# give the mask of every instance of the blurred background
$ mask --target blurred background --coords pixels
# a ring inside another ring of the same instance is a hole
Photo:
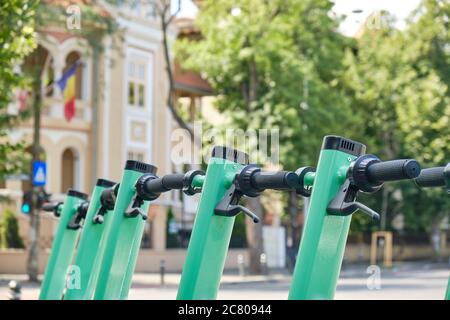
[[[218,139],[194,132],[194,124],[200,124],[203,129],[278,130],[279,163],[261,163],[271,168],[291,170],[316,164],[323,135],[338,134],[367,144],[367,151],[385,160],[396,158],[416,158],[425,167],[440,166],[450,162],[450,5],[448,0],[369,1],[330,0],[180,0],[16,0],[0,3],[0,216],[0,299],[7,299],[10,279],[23,284],[23,298],[37,298],[39,283],[47,261],[58,220],[31,205],[31,190],[39,194],[39,201],[64,199],[64,193],[70,188],[89,193],[98,177],[120,182],[125,160],[130,159],[152,163],[158,167],[158,175],[206,167],[203,161],[192,156],[207,154]],[[382,214],[381,223],[374,223],[362,215],[354,214],[345,254],[342,278],[338,287],[337,299],[377,298],[443,298],[449,270],[450,200],[444,190],[420,190],[410,182],[387,185],[373,197],[360,196],[362,201]],[[282,299],[286,297],[305,218],[307,200],[292,194],[267,191],[253,206],[263,219],[261,224],[248,223],[242,214],[237,216],[226,264],[221,298],[249,298]],[[150,208],[130,298],[174,298],[195,215],[198,197],[184,197],[182,193],[173,191],[160,197]],[[174,161],[173,149],[181,144],[189,151],[185,161]],[[32,161],[46,162],[45,172],[32,172]],[[44,182],[38,188],[31,183],[38,173]],[[183,139],[173,133],[181,129]],[[368,285],[375,277],[375,287]]]

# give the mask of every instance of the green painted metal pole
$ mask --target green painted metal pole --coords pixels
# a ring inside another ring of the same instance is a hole
[[[67,286],[64,296],[64,300],[88,300],[93,298],[96,281],[98,277],[99,267],[99,263],[96,263],[97,259],[101,259],[103,253],[99,251],[102,238],[105,236],[107,227],[111,221],[111,213],[106,213],[103,217],[102,223],[98,223],[94,218],[101,206],[100,198],[103,191],[107,188],[112,188],[116,183],[103,179],[98,179],[92,193],[91,199],[77,250],[77,253],[73,263],[79,270],[79,277],[77,285],[71,286]]]
[[[123,176],[120,185],[112,218],[110,229],[107,234],[104,249],[104,254],[102,259],[96,287],[94,295],[94,299],[99,300],[112,300],[125,299],[128,292],[132,274],[128,269],[134,269],[143,232],[145,221],[140,216],[130,217],[126,216],[125,212],[131,208],[140,209],[146,213],[148,210],[149,202],[133,205],[136,193],[135,184],[141,175],[149,173],[156,174],[156,167],[145,163],[129,160],[126,164]]]
[[[447,291],[445,293],[445,300],[450,300],[450,276],[448,279],[447,287]]]
[[[350,163],[358,156],[365,152],[365,146],[356,142],[350,142],[355,144],[352,149],[359,152],[352,152],[340,147],[339,137],[327,136],[324,140],[318,163],[317,170],[314,176],[314,184],[311,196],[309,209],[298,254],[288,299],[333,299],[341,267],[347,237],[352,216],[339,216],[327,214],[327,206],[334,197],[345,180],[345,174]]]
[[[46,269],[41,287],[39,299],[44,300],[58,300],[62,298],[68,269],[72,261],[73,256],[77,240],[80,233],[80,229],[69,229],[68,226],[75,214],[78,208],[87,198],[86,194],[73,190],[69,190],[65,199],[61,213],[58,228],[52,245],[51,252]]]
[[[447,287],[445,296],[445,300],[450,300],[450,278],[449,276]]]
[[[418,187],[423,188],[436,188],[434,187],[443,188],[447,189],[447,194],[450,194],[450,162],[445,166],[428,168],[422,170],[419,176],[415,179],[415,183]],[[444,299],[446,300],[450,300],[450,277],[449,277],[446,291]]]
[[[224,266],[235,218],[216,215],[214,214],[215,208],[231,185],[236,173],[248,162],[248,155],[230,148],[215,147],[210,158],[203,184],[203,189],[192,232],[182,273],[177,299],[183,300],[200,299],[216,299],[219,285]]]

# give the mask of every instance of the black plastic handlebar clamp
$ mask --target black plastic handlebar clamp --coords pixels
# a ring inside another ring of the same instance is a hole
[[[295,172],[299,178],[298,182],[299,184],[297,188],[296,189],[296,193],[304,197],[310,197],[312,192],[312,187],[310,186],[306,186],[304,180],[307,173],[312,173],[316,171],[316,169],[312,167],[302,167],[298,169]]]
[[[205,172],[201,170],[191,170],[185,173],[183,180],[183,186],[184,186],[182,191],[187,195],[193,195],[197,193],[200,193],[202,189],[200,188],[195,187],[192,185],[193,183],[194,178],[198,175],[205,175]]]

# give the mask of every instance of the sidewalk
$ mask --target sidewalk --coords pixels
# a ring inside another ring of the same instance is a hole
[[[432,299],[443,300],[448,278],[450,274],[448,265],[444,264],[409,263],[396,264],[392,269],[380,269],[379,288],[371,286],[373,273],[367,271],[367,265],[346,265],[342,270],[336,293],[335,299],[348,299],[352,300],[365,299]],[[268,300],[287,299],[288,292],[291,284],[291,275],[284,271],[278,270],[266,276],[241,276],[236,273],[224,273],[217,299],[262,300]],[[165,274],[164,279],[164,284],[161,284],[161,278],[159,274],[135,274],[129,296],[130,299],[175,299],[181,274]],[[0,275],[0,300],[8,298],[8,282],[13,279],[22,283],[22,299],[37,299],[39,294],[39,284],[30,283],[26,281],[26,275]]]

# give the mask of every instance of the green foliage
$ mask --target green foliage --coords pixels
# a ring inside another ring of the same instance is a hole
[[[6,209],[3,213],[2,219],[0,225],[0,248],[23,248],[25,247],[22,239],[19,234],[18,220],[14,212],[10,209]]]
[[[172,208],[170,207],[167,212],[166,234],[166,247],[169,248],[178,248],[180,247],[180,243],[179,239],[178,234],[169,232],[169,230],[171,223],[175,223],[175,217]]]
[[[382,28],[366,30],[358,41],[356,50],[348,50],[344,59],[347,70],[343,76],[343,82],[349,96],[353,97],[354,113],[365,123],[360,132],[361,138],[368,146],[369,152],[377,154],[386,159],[411,157],[420,161],[423,168],[443,165],[450,162],[450,68],[450,30],[449,26],[450,6],[449,1],[433,0],[424,0],[416,11],[411,17],[405,30],[399,30],[392,27],[393,18],[383,13],[385,20],[390,22]],[[432,224],[436,224],[450,212],[450,198],[440,189],[420,190],[410,183],[387,185],[390,191],[388,199],[388,212],[405,214],[406,229],[416,231],[430,230]],[[370,199],[375,209],[380,208],[381,198],[379,193]],[[400,197],[392,196],[395,191]]]
[[[101,52],[103,49],[103,37],[108,34],[112,34],[118,30],[118,24],[110,15],[104,7],[97,1],[79,1],[75,4],[80,10],[81,24],[80,28],[66,29],[65,31],[88,41],[90,47],[95,51]],[[37,25],[47,27],[51,26],[66,27],[68,15],[67,11],[67,5],[65,4],[58,5],[50,2],[49,4],[42,3],[39,7],[37,13]],[[106,1],[115,4],[116,1]]]
[[[326,0],[312,1],[279,0],[273,1],[252,0],[238,1],[224,0],[222,1],[204,1],[196,22],[202,33],[203,39],[199,41],[180,40],[175,47],[177,57],[184,67],[199,71],[207,78],[218,96],[217,107],[229,119],[226,128],[257,129],[280,128],[280,160],[285,168],[294,169],[301,164],[315,163],[323,136],[330,133],[349,135],[349,129],[355,123],[350,111],[349,101],[339,88],[339,75],[342,71],[343,49],[350,41],[336,32],[338,22],[329,17],[328,13],[332,6],[331,2]],[[238,6],[241,13],[237,16],[232,16],[231,11]]]
[[[227,118],[226,128],[256,129],[263,128],[280,128],[280,161],[287,170],[316,162],[321,140],[325,134],[339,134],[365,142],[369,151],[384,159],[410,157],[418,159],[425,168],[450,162],[450,3],[445,0],[424,0],[409,20],[405,29],[399,30],[394,27],[394,19],[385,12],[381,12],[383,24],[364,30],[362,36],[354,41],[344,37],[335,31],[339,21],[330,17],[331,2],[326,0],[314,1],[274,0],[204,1],[196,22],[203,36],[199,41],[180,40],[175,46],[177,57],[184,67],[200,71],[213,87],[218,97],[216,106]],[[405,215],[406,228],[410,230],[429,230],[431,224],[437,222],[449,212],[450,200],[442,190],[419,190],[409,182],[387,185],[388,224],[395,214],[401,213]],[[353,231],[369,231],[374,227],[364,216],[355,217]],[[382,196],[380,192],[360,199],[377,210],[381,210]]]
[[[242,248],[246,247],[246,229],[245,220],[246,216],[243,214],[238,214],[235,219],[235,221],[230,240],[230,248]]]
[[[0,2],[0,67],[0,142],[0,179],[4,179],[6,175],[17,172],[23,168],[23,159],[25,145],[21,142],[18,143],[6,142],[10,129],[14,127],[28,113],[22,113],[16,114],[8,111],[8,107],[12,100],[15,93],[18,88],[29,88],[31,80],[24,75],[19,73],[18,67],[26,56],[35,48],[35,15],[38,4],[38,0],[12,0]]]

